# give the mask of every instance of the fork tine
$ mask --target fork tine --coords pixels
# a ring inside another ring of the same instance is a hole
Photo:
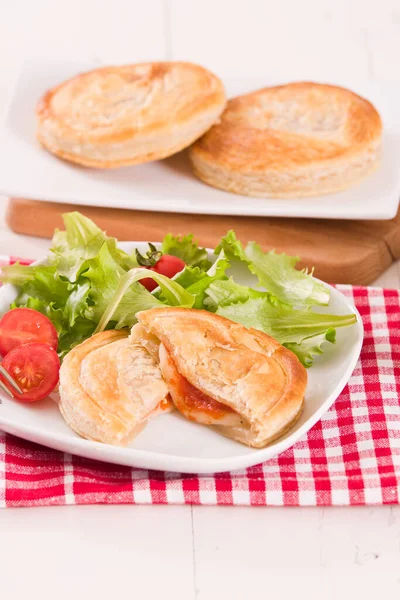
[[[13,398],[13,394],[11,392],[7,387],[1,380],[0,383],[0,388],[4,390],[11,398]]]
[[[10,375],[2,365],[0,363],[0,372],[4,377],[17,392],[22,393],[23,393],[20,387],[19,386]]]

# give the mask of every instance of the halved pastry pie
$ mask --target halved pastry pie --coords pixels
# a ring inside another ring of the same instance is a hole
[[[130,340],[126,331],[106,331],[95,335],[73,349],[65,358],[60,371],[60,398],[59,407],[62,415],[71,428],[85,438],[118,445],[125,445],[142,430],[148,419],[158,413],[172,408],[167,386],[162,377],[159,367],[144,346]]]
[[[294,354],[268,335],[254,329],[250,329],[207,311],[171,307],[163,309],[152,309],[137,314],[138,324],[133,327],[131,334],[132,343],[140,342],[158,363],[176,408],[186,417],[198,423],[210,426],[222,434],[253,447],[263,447],[288,430],[300,416],[303,405],[307,379],[306,371]]]

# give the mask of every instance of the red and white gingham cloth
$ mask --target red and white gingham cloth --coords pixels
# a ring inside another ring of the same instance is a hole
[[[344,286],[338,286],[343,293],[354,300],[364,322],[365,338],[360,360],[343,392],[323,418],[294,446],[279,456],[262,464],[239,471],[206,476],[159,472],[109,465],[53,451],[0,432],[0,506],[25,506],[103,503],[237,505],[282,505],[299,506],[384,504],[399,503],[400,497],[400,291]],[[15,260],[3,256],[3,264]]]

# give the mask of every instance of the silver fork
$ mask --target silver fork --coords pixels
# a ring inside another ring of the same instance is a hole
[[[19,386],[10,375],[4,367],[0,364],[0,373],[10,384],[17,392],[22,393],[23,393],[20,387]],[[13,394],[12,393],[6,385],[0,380],[0,388],[11,397],[13,398]]]

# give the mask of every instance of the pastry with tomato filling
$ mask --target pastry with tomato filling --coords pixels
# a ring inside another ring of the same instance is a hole
[[[142,430],[150,417],[173,408],[166,385],[157,364],[143,345],[135,343],[129,340],[127,331],[107,331],[95,335],[73,349],[65,358],[60,371],[60,399],[59,408],[65,420],[73,430],[85,438],[116,445],[126,445]]]
[[[247,329],[241,325],[207,311],[171,307],[163,309],[152,309],[137,314],[139,324],[133,327],[130,338],[135,343],[140,342],[158,363],[176,408],[187,418],[207,426],[228,437],[253,447],[263,447],[287,431],[299,418],[303,406],[307,379],[306,371],[294,354],[268,335],[253,329]]]

